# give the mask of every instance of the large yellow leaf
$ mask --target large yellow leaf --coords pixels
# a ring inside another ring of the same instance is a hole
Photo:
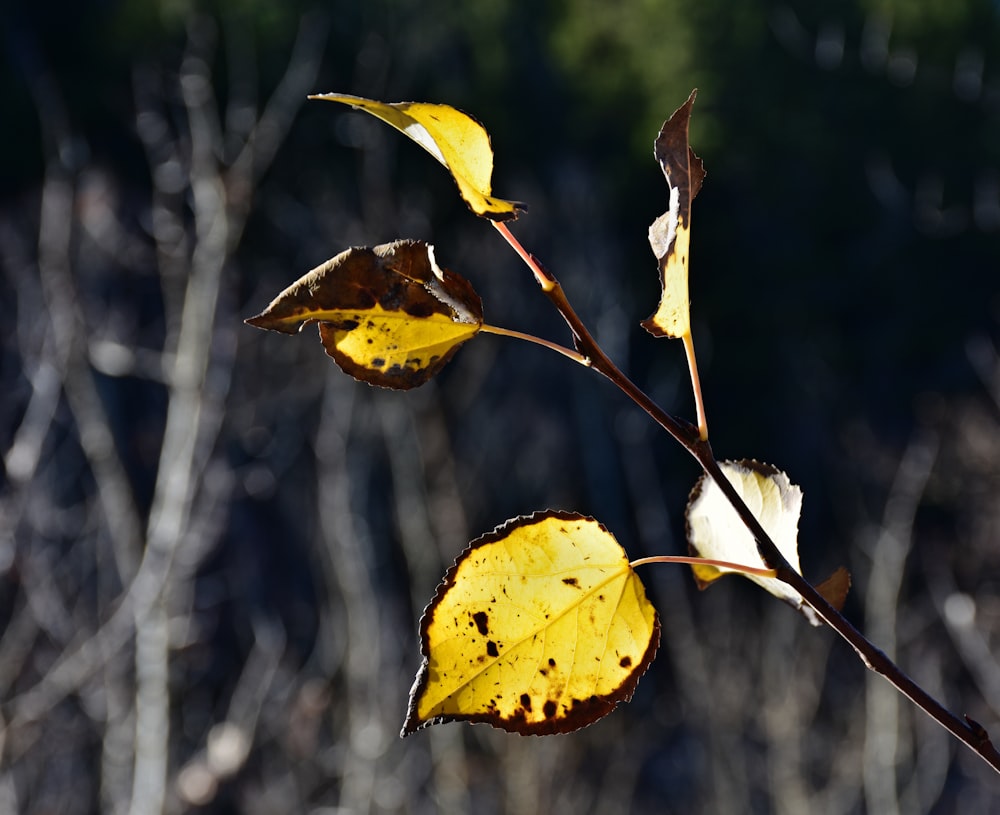
[[[589,724],[610,713],[619,702],[628,700],[657,650],[660,627],[658,617],[619,543],[599,522],[577,514],[549,511],[513,520],[473,542],[450,569],[421,620],[421,648],[424,660],[412,689],[403,736],[431,723],[461,720],[486,723],[515,733],[536,735],[569,732]]]
[[[308,98],[339,102],[366,111],[394,127],[422,146],[451,172],[464,200],[476,214],[495,220],[514,220],[520,211],[526,210],[526,204],[492,197],[493,154],[488,133],[480,123],[467,114],[448,105],[416,102],[387,103],[346,94],[329,93],[313,95]]]
[[[343,370],[359,379],[384,388],[407,389],[425,383],[444,366],[460,345],[478,333],[483,321],[481,300],[465,279],[437,265],[432,246],[420,241],[403,240],[370,248],[351,248],[317,267],[280,293],[262,313],[245,321],[257,327],[293,334],[309,322],[317,322],[324,347]]]
[[[772,466],[751,460],[721,462],[720,467],[728,480],[792,567],[801,574],[797,545],[797,527],[802,505],[802,492],[785,474]],[[703,558],[726,561],[765,568],[754,538],[713,479],[703,476],[692,491],[686,514],[688,542],[693,554]],[[698,563],[691,567],[700,588],[704,588],[725,574],[740,573],[798,609],[814,624],[819,625],[819,619],[798,592],[780,580]],[[816,589],[839,610],[843,605],[850,583],[847,571],[841,568]]]
[[[655,336],[681,338],[690,333],[690,309],[688,287],[688,265],[690,242],[690,222],[691,204],[701,187],[705,174],[702,161],[689,146],[688,134],[691,111],[697,92],[693,90],[688,99],[664,124],[654,144],[654,154],[667,180],[669,191],[669,209],[649,226],[649,242],[659,265],[662,289],[661,299],[657,311],[641,324]]]

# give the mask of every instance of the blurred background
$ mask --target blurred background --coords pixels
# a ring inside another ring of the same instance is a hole
[[[681,344],[652,338],[638,324],[655,309],[660,287],[645,229],[666,208],[666,187],[651,148],[661,122],[698,87],[691,138],[709,173],[694,208],[691,299],[712,443],[720,458],[756,457],[784,468],[805,492],[799,547],[805,575],[818,580],[842,564],[855,576],[846,614],[929,691],[1000,736],[1000,11],[997,0],[495,2],[184,0],[5,3],[0,83],[4,112],[0,184],[0,813],[575,813],[936,813],[1000,811],[1000,777],[862,666],[847,647],[746,581],[727,579],[701,595],[683,567],[644,567],[643,578],[664,622],[663,645],[630,704],[576,735],[521,739],[483,726],[445,725],[398,738],[418,662],[417,619],[445,570],[467,543],[508,518],[551,506],[595,515],[635,557],[683,552],[683,504],[699,473],[692,460],[599,376],[534,346],[486,335],[467,345],[438,379],[408,394],[371,389],[338,371],[310,329],[290,338],[243,325],[289,282],[346,247],[412,237],[433,242],[439,262],[472,280],[493,323],[568,343],[567,331],[513,253],[461,201],[448,174],[421,149],[376,120],[305,95],[329,91],[450,103],[479,117],[494,138],[496,194],[530,204],[512,229],[553,271],[606,350],[672,413],[694,417]]]

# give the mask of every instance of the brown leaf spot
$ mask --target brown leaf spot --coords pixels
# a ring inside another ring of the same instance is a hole
[[[548,658],[548,663],[550,667],[555,667],[556,665],[556,661],[552,658]]]
[[[557,703],[552,699],[546,701],[543,707],[543,713],[546,718],[552,718],[556,715],[557,709]]]
[[[577,587],[579,586],[578,579],[574,577],[564,578],[561,580],[564,584],[572,586]]]
[[[424,302],[409,304],[401,304],[403,311],[416,318],[425,318],[430,316],[436,312],[437,308],[430,303]]]
[[[529,694],[525,693],[520,696],[520,700],[522,705],[526,711],[530,712],[532,708],[531,703],[531,698]]]
[[[487,642],[487,652],[490,656],[495,658],[498,657],[499,653],[496,643],[491,640]]]
[[[351,331],[355,329],[360,325],[357,319],[342,319],[340,320],[328,320],[323,322],[325,322],[334,328],[341,331]]]
[[[488,635],[489,631],[488,624],[488,617],[487,613],[483,611],[479,611],[472,615],[476,626],[480,634],[484,636]]]
[[[625,655],[620,661],[620,666],[624,668],[629,668],[632,664],[631,657]]]

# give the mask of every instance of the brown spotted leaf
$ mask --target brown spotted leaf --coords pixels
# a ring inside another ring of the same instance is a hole
[[[693,90],[688,99],[664,124],[654,144],[654,154],[667,180],[669,191],[669,205],[667,211],[653,222],[649,228],[649,241],[659,266],[662,289],[661,300],[656,312],[641,324],[655,336],[681,338],[690,333],[690,313],[688,287],[688,262],[690,243],[690,225],[691,203],[701,188],[705,173],[702,161],[689,146],[688,134],[691,111],[697,93]]]
[[[437,265],[432,246],[421,241],[402,240],[372,248],[352,247],[309,272],[278,295],[262,313],[245,321],[256,327],[294,334],[311,321],[318,323],[321,340],[328,354],[349,374],[372,385],[406,390],[424,383],[440,371],[461,344],[472,338],[483,324],[482,301],[465,279]]]
[[[636,684],[654,657],[661,631],[658,617],[619,543],[599,522],[577,514],[548,511],[512,520],[473,542],[448,572],[421,620],[421,649],[424,659],[411,691],[408,714],[401,734],[405,736],[429,724],[452,721],[484,722],[513,733],[539,735],[570,732],[597,721],[632,696]]]

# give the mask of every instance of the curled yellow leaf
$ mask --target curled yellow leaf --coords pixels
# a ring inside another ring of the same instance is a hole
[[[658,617],[619,543],[596,520],[572,513],[549,511],[513,520],[471,543],[450,569],[421,619],[421,649],[424,659],[411,692],[409,708],[402,734],[407,735],[428,724],[451,721],[485,722],[513,733],[541,735],[574,731],[610,713],[618,703],[630,699],[638,680],[655,655],[660,629]]]
[[[344,371],[375,386],[406,390],[428,381],[449,361],[460,345],[473,337],[482,326],[483,314],[480,299],[466,279],[436,265],[432,246],[421,241],[403,240],[370,248],[355,246],[318,266],[280,293],[262,313],[245,321],[256,327],[294,334],[307,324],[316,321],[324,348]]]
[[[448,105],[417,102],[388,103],[346,94],[328,93],[313,95],[308,98],[342,103],[367,112],[389,124],[419,144],[450,171],[464,200],[477,215],[501,221],[514,219],[527,208],[523,203],[492,197],[493,153],[488,132],[479,122],[469,115]]]
[[[688,99],[664,124],[654,144],[654,154],[665,176],[669,190],[668,210],[649,226],[649,241],[659,266],[662,290],[661,298],[657,311],[641,324],[655,336],[682,338],[690,333],[690,309],[688,287],[688,264],[690,244],[690,223],[691,203],[699,191],[705,176],[704,164],[689,146],[688,134],[691,111],[697,92],[693,90]]]

